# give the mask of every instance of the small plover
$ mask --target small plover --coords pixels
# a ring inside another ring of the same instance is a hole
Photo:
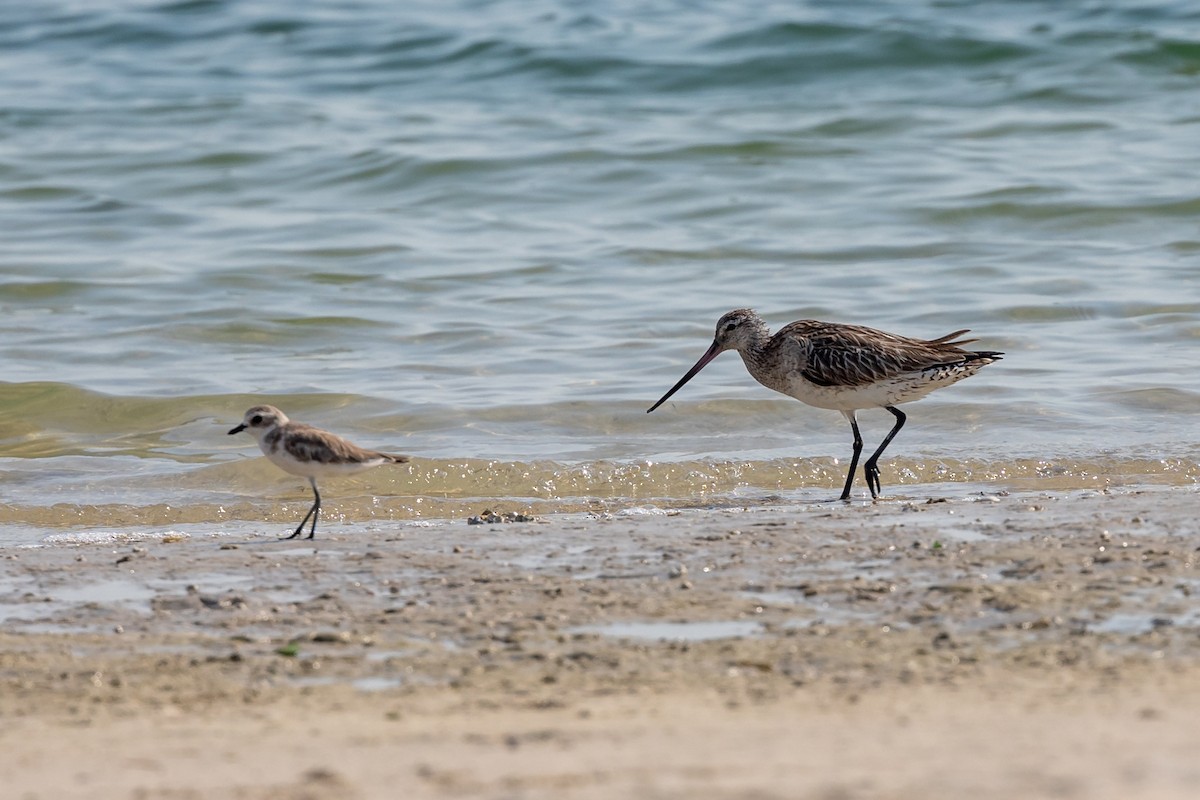
[[[314,493],[314,503],[291,536],[285,539],[297,538],[311,517],[312,523],[307,539],[313,539],[322,501],[317,486],[317,478],[349,475],[386,463],[405,463],[409,457],[364,449],[332,433],[290,420],[282,411],[270,405],[260,405],[251,408],[245,413],[243,422],[229,431],[230,436],[247,430],[254,436],[263,454],[273,463],[287,473],[308,478]]]
[[[918,400],[933,391],[974,375],[978,370],[1002,358],[1002,352],[966,350],[963,346],[978,340],[958,338],[970,331],[960,330],[932,340],[905,337],[862,326],[804,320],[788,324],[772,335],[764,321],[751,309],[737,309],[724,314],[717,323],[714,339],[704,356],[646,413],[653,412],[719,354],[730,349],[737,350],[751,375],[763,385],[812,406],[840,411],[852,426],[853,452],[840,500],[848,500],[863,445],[855,411],[870,408],[884,408],[895,417],[896,423],[862,468],[872,498],[878,497],[881,490],[877,461],[904,424],[907,416],[894,405]]]

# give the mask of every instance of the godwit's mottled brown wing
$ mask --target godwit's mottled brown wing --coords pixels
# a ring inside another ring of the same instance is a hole
[[[801,345],[807,352],[807,362],[801,374],[812,383],[823,386],[861,386],[940,365],[957,363],[972,354],[960,347],[975,340],[956,340],[968,330],[961,330],[933,340],[920,340],[888,333],[867,327],[805,320],[793,323],[781,329],[772,339],[791,340],[787,346]]]
[[[340,437],[310,426],[299,423],[289,423],[282,441],[287,452],[302,463],[357,464],[368,462],[380,458],[397,463],[409,461],[408,456],[388,454],[362,448]]]

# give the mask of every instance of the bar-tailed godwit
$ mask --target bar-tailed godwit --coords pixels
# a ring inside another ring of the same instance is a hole
[[[717,323],[714,341],[706,353],[647,413],[654,411],[719,354],[729,349],[737,350],[751,375],[762,385],[813,406],[840,411],[853,427],[853,453],[841,500],[848,500],[863,444],[855,412],[870,408],[885,408],[897,419],[894,426],[862,467],[872,498],[880,495],[878,459],[904,424],[907,416],[894,406],[917,400],[933,391],[970,376],[1003,356],[1001,352],[965,350],[962,346],[978,340],[957,338],[969,331],[960,330],[932,340],[909,338],[861,326],[806,320],[789,323],[772,336],[765,322],[751,309],[737,309],[724,314]]]
[[[311,517],[312,523],[308,539],[313,539],[322,502],[317,487],[317,478],[348,475],[387,463],[403,463],[409,460],[407,456],[390,454],[364,449],[336,435],[298,422],[292,422],[280,409],[267,405],[251,407],[246,413],[242,423],[227,432],[231,435],[247,430],[254,436],[261,450],[270,461],[286,472],[308,478],[314,493],[314,503],[289,539],[297,538]]]

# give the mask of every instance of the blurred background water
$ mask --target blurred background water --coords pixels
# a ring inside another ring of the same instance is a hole
[[[839,414],[808,408],[754,384],[735,355],[723,356],[653,416],[643,413],[708,346],[717,316],[733,307],[755,306],[773,326],[809,316],[932,338],[964,326],[1007,359],[909,409],[910,424],[891,447],[883,485],[959,482],[1056,488],[1146,482],[1194,485],[1200,477],[1200,373],[1200,9],[1193,3],[835,1],[741,4],[711,2],[272,0],[46,2],[0,4],[0,514],[11,541],[58,529],[289,519],[306,504],[306,486],[263,463],[249,439],[224,435],[249,405],[269,400],[301,420],[418,457],[410,469],[372,472],[328,492],[345,519],[453,516],[483,497],[557,510],[646,502],[681,505],[838,488],[851,436]],[[892,422],[885,412],[862,414],[870,447]]]

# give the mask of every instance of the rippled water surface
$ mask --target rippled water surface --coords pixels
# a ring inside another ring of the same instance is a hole
[[[291,520],[305,505],[306,486],[263,463],[249,438],[224,435],[248,405],[269,400],[300,419],[416,456],[413,465],[341,482],[328,495],[345,519],[454,516],[489,499],[553,510],[750,501],[757,497],[826,497],[840,485],[851,436],[839,414],[804,407],[753,383],[735,355],[724,355],[653,416],[643,413],[708,346],[716,318],[731,307],[755,306],[774,327],[800,317],[855,322],[928,338],[966,327],[1006,359],[908,409],[910,422],[885,459],[884,483],[1054,487],[1198,481],[1200,393],[1200,10],[1192,3],[809,2],[780,4],[573,2],[53,2],[0,4],[0,219],[0,519],[7,541],[36,541],[50,530]],[[870,410],[860,416],[869,443],[881,438],[892,418]]]

